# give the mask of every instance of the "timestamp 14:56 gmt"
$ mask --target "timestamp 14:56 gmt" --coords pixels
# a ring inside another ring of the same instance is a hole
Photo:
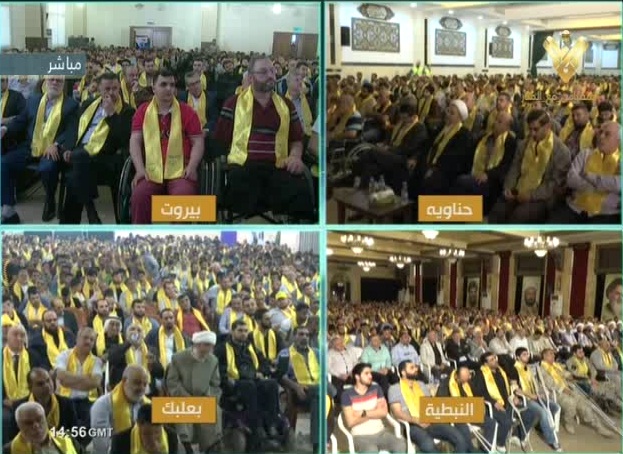
[[[52,436],[68,437],[73,438],[83,438],[87,437],[92,438],[107,438],[112,437],[113,433],[113,428],[97,428],[77,427],[75,426],[70,428],[66,428],[62,427],[58,428],[51,427],[50,430]]]

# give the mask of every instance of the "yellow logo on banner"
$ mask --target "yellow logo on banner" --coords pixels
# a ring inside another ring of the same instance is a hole
[[[552,65],[564,83],[568,83],[581,67],[583,55],[589,47],[587,40],[583,37],[578,38],[572,47],[568,30],[563,33],[563,46],[561,47],[557,44],[551,36],[546,39],[543,46],[552,60]]]
[[[196,424],[215,424],[217,420],[217,402],[215,397],[154,397],[152,400],[152,422],[155,424],[169,424],[173,423]]]
[[[216,222],[216,196],[192,195],[194,196],[152,196],[152,222],[177,223],[210,222]]]
[[[451,196],[418,196],[418,222],[425,222],[442,223],[451,222],[483,222],[483,203],[482,196],[462,196],[455,195]]]
[[[428,424],[449,424],[453,423],[472,424],[480,424],[484,423],[485,415],[485,407],[484,398],[480,397],[421,397],[420,404],[420,422]]]

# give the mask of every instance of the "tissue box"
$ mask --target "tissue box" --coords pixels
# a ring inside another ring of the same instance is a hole
[[[387,205],[395,203],[396,197],[392,189],[388,188],[381,191],[374,193],[370,195],[370,205]]]

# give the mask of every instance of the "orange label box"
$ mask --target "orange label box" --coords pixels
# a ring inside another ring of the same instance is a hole
[[[194,424],[215,424],[217,420],[217,402],[216,397],[154,397],[152,400],[152,422],[155,424],[169,424],[173,423]]]
[[[484,398],[480,397],[420,397],[420,422],[428,424],[441,424],[459,423],[470,424],[480,424],[484,423],[485,415],[485,407]]]
[[[152,196],[152,222],[157,223],[182,223],[205,222],[216,222],[216,196],[206,195],[193,195],[191,196]]]
[[[424,222],[442,223],[453,222],[483,222],[483,201],[482,196],[449,195],[451,196],[418,196],[418,222]]]

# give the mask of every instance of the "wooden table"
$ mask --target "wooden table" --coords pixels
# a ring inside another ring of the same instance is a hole
[[[379,224],[394,223],[393,218],[398,215],[402,215],[404,223],[410,223],[412,209],[414,205],[413,201],[403,202],[397,195],[395,203],[391,204],[371,205],[369,201],[369,192],[361,190],[356,190],[352,188],[335,188],[333,192],[333,197],[337,204],[338,224],[342,225],[346,223],[346,210],[348,209],[353,211],[373,224]]]

